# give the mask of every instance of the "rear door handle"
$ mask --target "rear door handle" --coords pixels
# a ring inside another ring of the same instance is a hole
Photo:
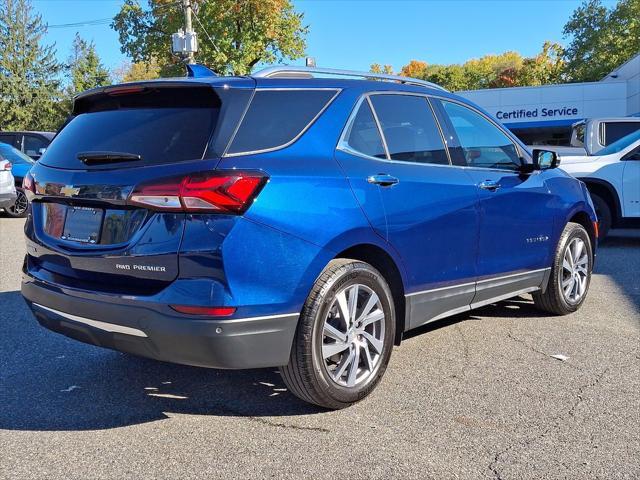
[[[501,186],[498,182],[490,180],[485,180],[485,181],[477,185],[481,189],[490,191],[494,191],[498,190]]]
[[[376,184],[385,187],[394,185],[399,183],[399,179],[390,175],[386,174],[375,174],[377,175],[372,175],[367,178],[367,182],[372,184]]]

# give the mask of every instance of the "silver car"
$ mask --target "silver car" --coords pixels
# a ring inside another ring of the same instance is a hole
[[[0,160],[0,209],[6,209],[14,205],[17,197],[15,186],[15,181],[11,171],[12,165],[11,163],[5,160]]]

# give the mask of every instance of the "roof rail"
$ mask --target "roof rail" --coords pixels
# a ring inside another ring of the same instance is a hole
[[[427,81],[404,76],[355,71],[336,69],[321,68],[300,66],[272,66],[261,70],[253,74],[252,77],[263,78],[272,78],[276,77],[287,78],[311,78],[316,74],[323,74],[339,76],[359,77],[362,78],[398,82],[404,84],[433,88],[445,91],[448,91],[439,85]]]

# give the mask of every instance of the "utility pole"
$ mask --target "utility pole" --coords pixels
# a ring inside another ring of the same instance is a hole
[[[191,0],[183,0],[185,23],[185,38],[191,38],[194,33],[192,23],[192,11]],[[187,49],[187,64],[195,64],[195,52],[191,49]]]
[[[197,34],[194,32],[192,22],[192,0],[182,0],[182,3],[184,11],[184,30],[182,29],[172,35],[172,53],[181,57],[189,64],[195,64],[195,54],[198,50]]]

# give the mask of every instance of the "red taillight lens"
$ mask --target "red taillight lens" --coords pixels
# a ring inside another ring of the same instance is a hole
[[[223,317],[232,315],[236,311],[236,307],[202,307],[196,306],[174,305],[169,305],[172,309],[180,313],[195,315],[201,315]]]
[[[12,164],[10,162],[6,162],[4,166],[4,170],[11,170],[12,168]]]
[[[23,189],[27,191],[35,194],[35,184],[33,176],[29,173],[27,173],[23,179],[22,186]]]
[[[268,178],[260,173],[233,172],[210,172],[194,174],[184,177],[167,179],[137,186],[129,197],[129,203],[157,209],[175,211],[200,212],[243,213],[252,203]]]

